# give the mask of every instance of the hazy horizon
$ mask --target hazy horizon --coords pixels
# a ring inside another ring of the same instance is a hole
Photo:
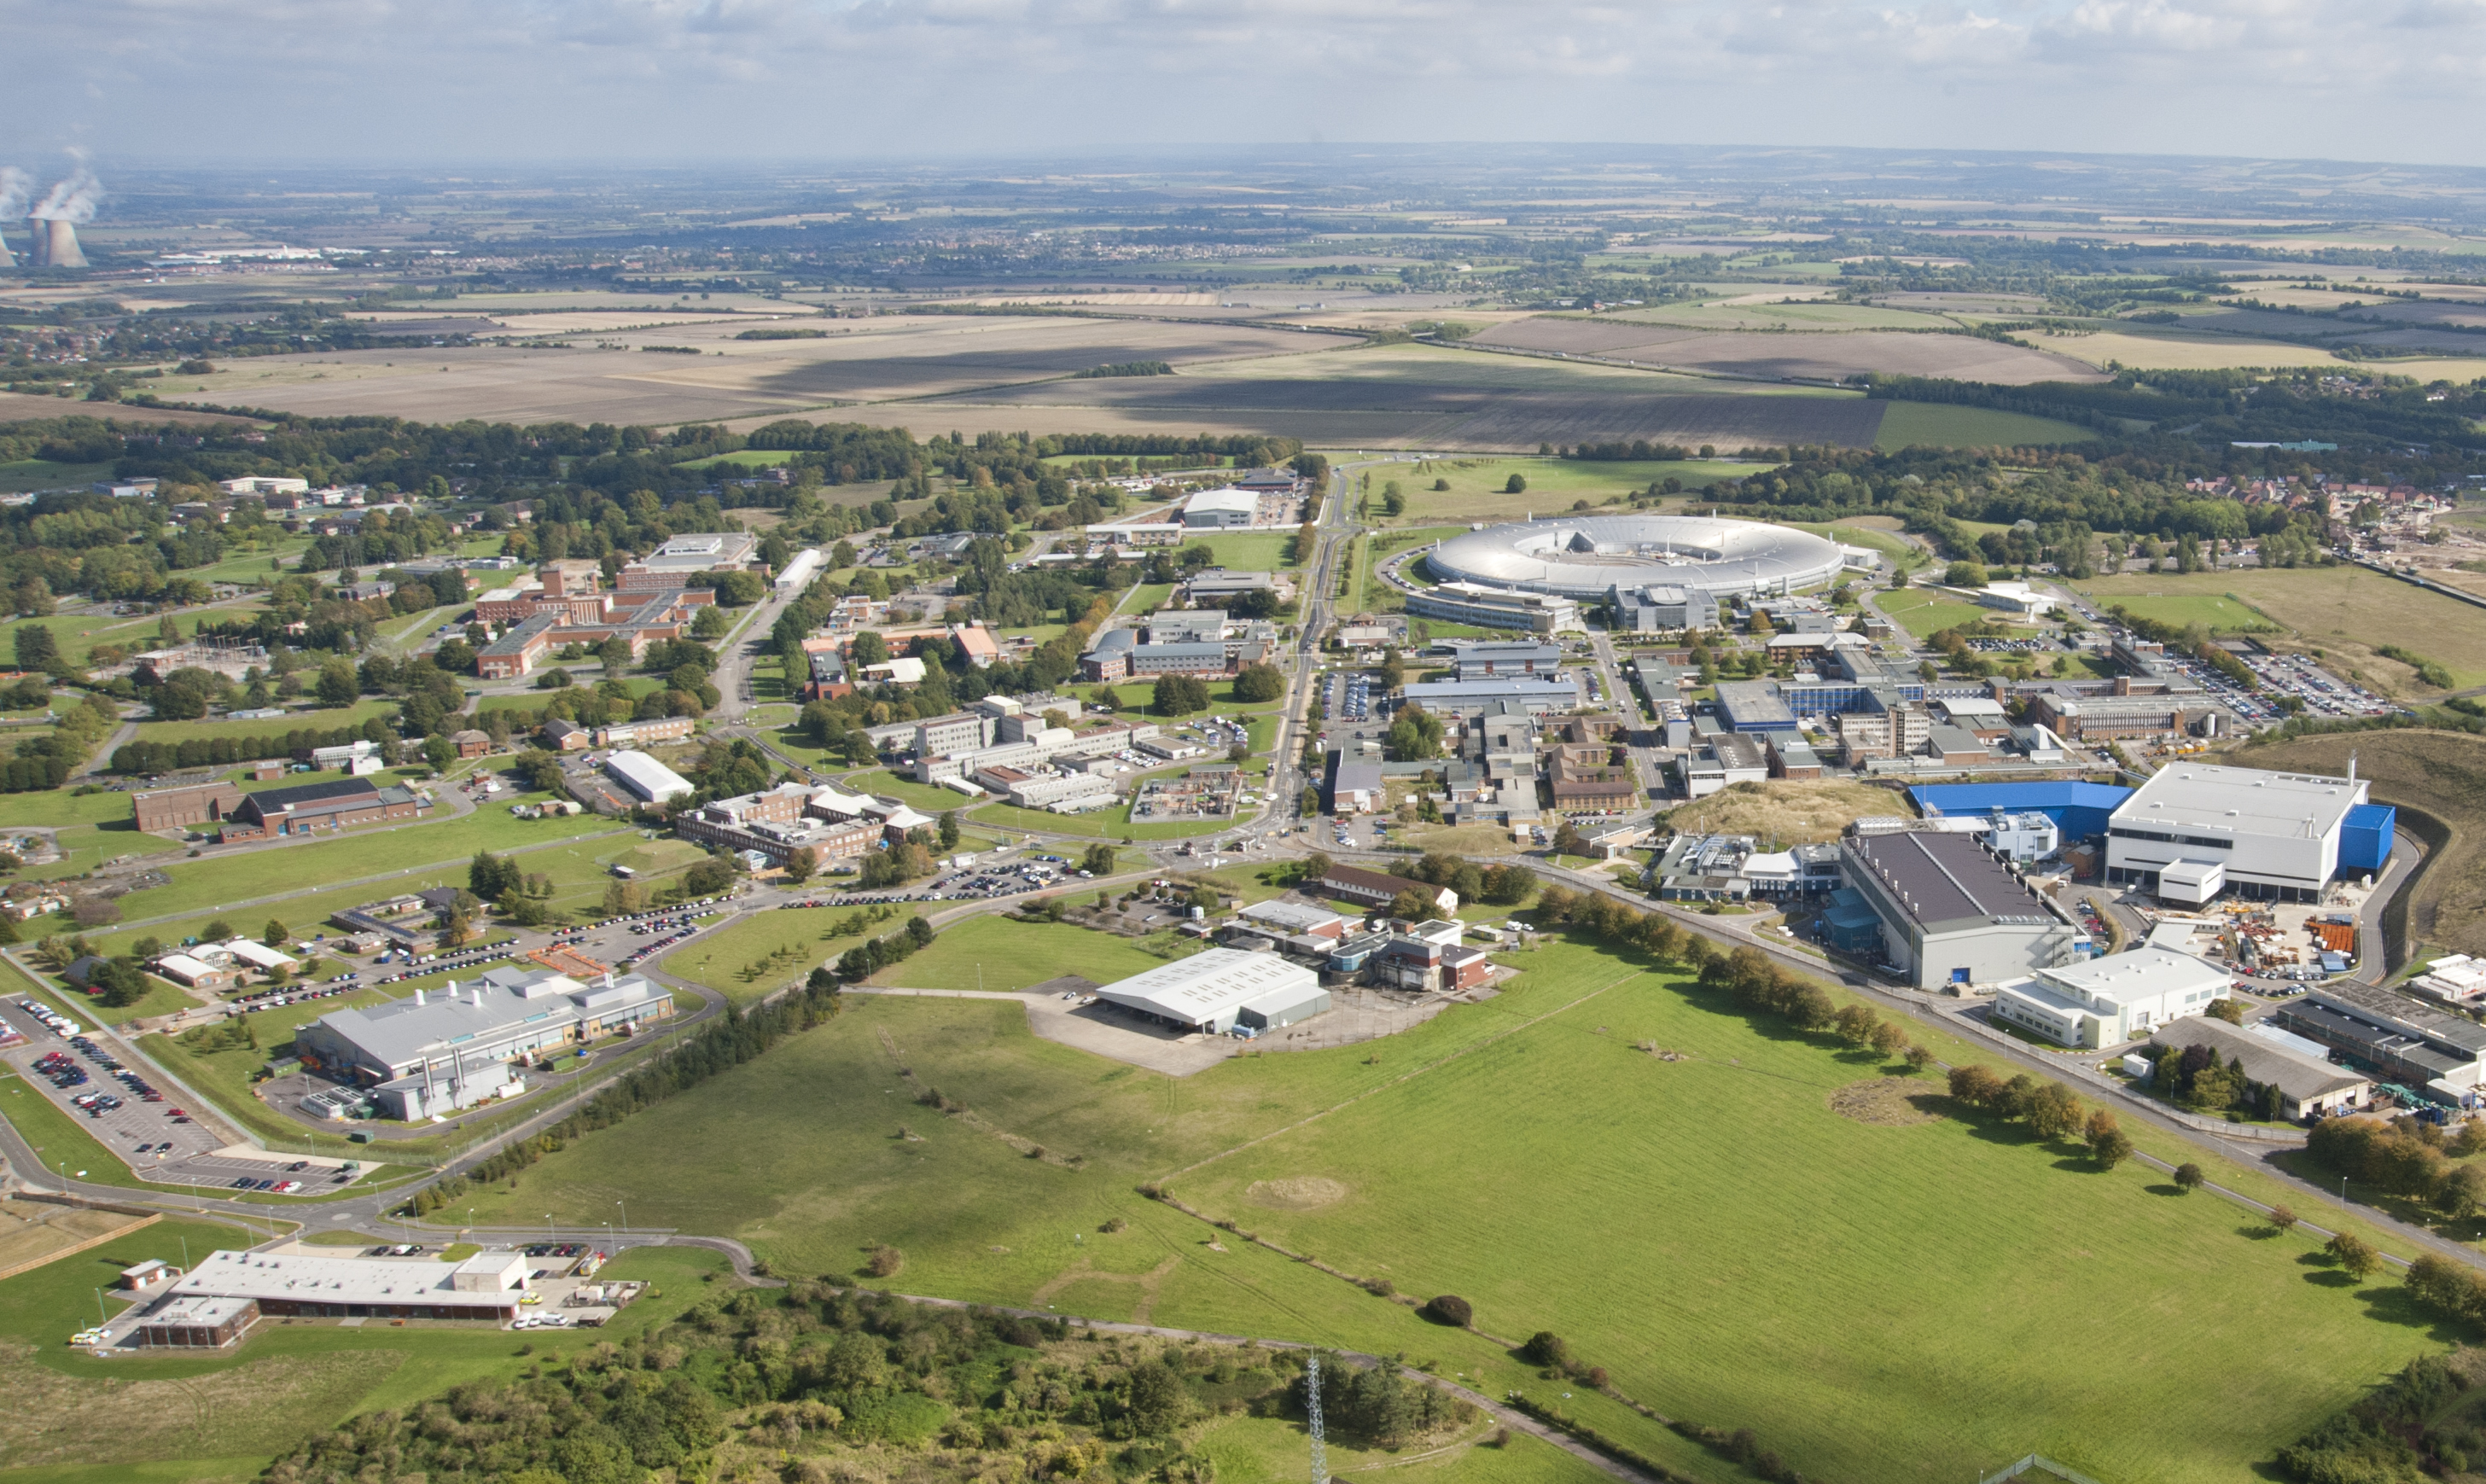
[[[1157,5],[1141,0],[630,0],[495,6],[454,0],[418,8],[379,0],[310,10],[277,0],[93,0],[76,8],[0,0],[12,46],[10,124],[0,156],[36,166],[76,148],[106,163],[525,167],[1044,158],[1171,148],[1257,149],[1330,141],[1360,146],[1543,143],[1989,151],[2463,166],[2477,162],[2470,96],[2486,44],[2486,6],[2415,0],[2387,11],[2322,0],[2007,0],[1986,7],[1878,7],[1852,0],[1748,7],[1716,3],[1496,7],[1458,1]]]

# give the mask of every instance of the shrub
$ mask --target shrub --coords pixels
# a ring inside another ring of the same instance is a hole
[[[2274,1226],[2282,1232],[2291,1230],[2300,1219],[2287,1205],[2279,1204],[2272,1208],[2269,1219]]]
[[[1461,1328],[1471,1327],[1473,1320],[1473,1307],[1465,1299],[1448,1294],[1435,1297],[1418,1310],[1422,1316],[1435,1323]]]
[[[1099,1229],[1108,1234],[1119,1233],[1127,1229],[1128,1223],[1124,1218],[1115,1217],[1102,1223]]]
[[[891,1278],[902,1270],[904,1256],[898,1249],[880,1243],[870,1250],[863,1271],[869,1276],[877,1278]]]
[[[1565,1367],[1569,1360],[1567,1342],[1551,1331],[1539,1331],[1520,1347],[1519,1356],[1531,1363],[1559,1370]]]

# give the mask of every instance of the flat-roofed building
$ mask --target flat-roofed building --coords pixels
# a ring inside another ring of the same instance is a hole
[[[175,1302],[247,1301],[256,1305],[258,1314],[279,1317],[391,1318],[505,1322],[517,1316],[525,1283],[524,1263],[515,1268],[515,1285],[487,1291],[458,1284],[464,1265],[453,1268],[428,1257],[407,1260],[309,1254],[281,1249],[274,1250],[211,1252],[173,1286]]]
[[[1882,921],[1884,956],[1920,989],[2003,982],[2070,962],[2083,936],[2061,919],[1974,835],[1902,831],[1887,834],[1851,836],[1841,841],[1841,876]]]
[[[220,1349],[238,1342],[262,1311],[253,1298],[177,1294],[136,1327],[133,1335],[150,1348]]]
[[[501,1092],[502,1081],[487,1074],[513,1059],[623,1031],[675,1013],[671,993],[641,975],[607,975],[588,983],[548,970],[523,971],[512,967],[487,970],[476,978],[383,1004],[330,1012],[297,1031],[296,1053],[304,1065],[329,1079],[385,1091],[413,1085],[406,1116],[422,1116],[443,1106],[466,1106]],[[450,1083],[472,1084],[472,1092],[462,1097],[443,1090]]]
[[[757,555],[760,538],[747,534],[692,534],[673,537],[644,559],[623,565],[616,579],[616,590],[622,592],[652,591],[685,588],[693,575],[764,569]]]
[[[2309,989],[2303,997],[2283,1002],[2273,1018],[2280,1029],[2323,1045],[2387,1081],[2419,1090],[2431,1088],[2460,1102],[2486,1081],[2486,1027],[2388,990],[2337,980]]]
[[[1552,675],[1561,670],[1564,654],[1560,645],[1537,643],[1478,642],[1455,644],[1453,648],[1456,678],[1464,681],[1521,675]]]
[[[1311,935],[1334,941],[1343,937],[1351,920],[1334,910],[1314,904],[1273,899],[1242,908],[1239,917],[1289,936]]]
[[[2341,870],[2341,838],[2350,812],[2366,802],[2367,784],[2357,779],[2228,767],[2178,760],[2159,770],[2113,811],[2108,823],[2107,880],[2159,893],[2167,890],[2166,872],[2183,864],[2194,868],[2176,872],[2178,893],[2187,901],[2200,902],[2208,866],[2218,866],[2224,887],[2249,898],[2313,901]]]
[[[2224,970],[2198,957],[2162,948],[2142,947],[2129,951],[2041,970],[1999,985],[1993,1012],[1998,1018],[2066,1046],[2100,1049],[2140,1038],[2160,1025],[2200,1014],[2212,1001],[2228,997],[2229,983]]]

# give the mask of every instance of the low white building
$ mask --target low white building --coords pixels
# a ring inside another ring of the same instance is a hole
[[[1277,954],[1224,948],[1211,948],[1097,989],[1098,999],[1189,1031],[1224,1033],[1238,1025],[1285,1024],[1300,1018],[1307,1005],[1326,1006],[1327,997],[1314,973]]]
[[[1993,582],[1974,594],[1978,605],[2029,617],[2043,617],[2058,606],[2060,600],[2053,595],[2037,591],[2025,581]]]
[[[2031,976],[2000,984],[1992,1013],[2000,1020],[2066,1046],[2097,1049],[2132,1041],[2173,1020],[2199,1014],[2211,1001],[2228,997],[2230,985],[2224,970],[2201,958],[2159,948],[2145,947],[2127,952],[2032,972]]]
[[[625,751],[612,753],[603,765],[604,771],[630,791],[648,802],[660,804],[696,793],[695,786],[664,764],[643,753]]]
[[[2427,962],[2425,973],[2413,979],[2408,987],[2416,992],[2451,1003],[2470,1003],[2486,998],[2486,961],[2465,954],[2456,954]]]

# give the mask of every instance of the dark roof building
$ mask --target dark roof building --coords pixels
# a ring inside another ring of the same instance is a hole
[[[225,819],[222,834],[229,840],[332,831],[379,820],[413,818],[428,807],[410,790],[401,785],[375,785],[368,778],[349,778],[250,793]]]
[[[1841,842],[1841,874],[1882,921],[1885,960],[1902,969],[1918,988],[2003,982],[2068,962],[2081,936],[1975,836],[1915,831],[1848,838]]]

